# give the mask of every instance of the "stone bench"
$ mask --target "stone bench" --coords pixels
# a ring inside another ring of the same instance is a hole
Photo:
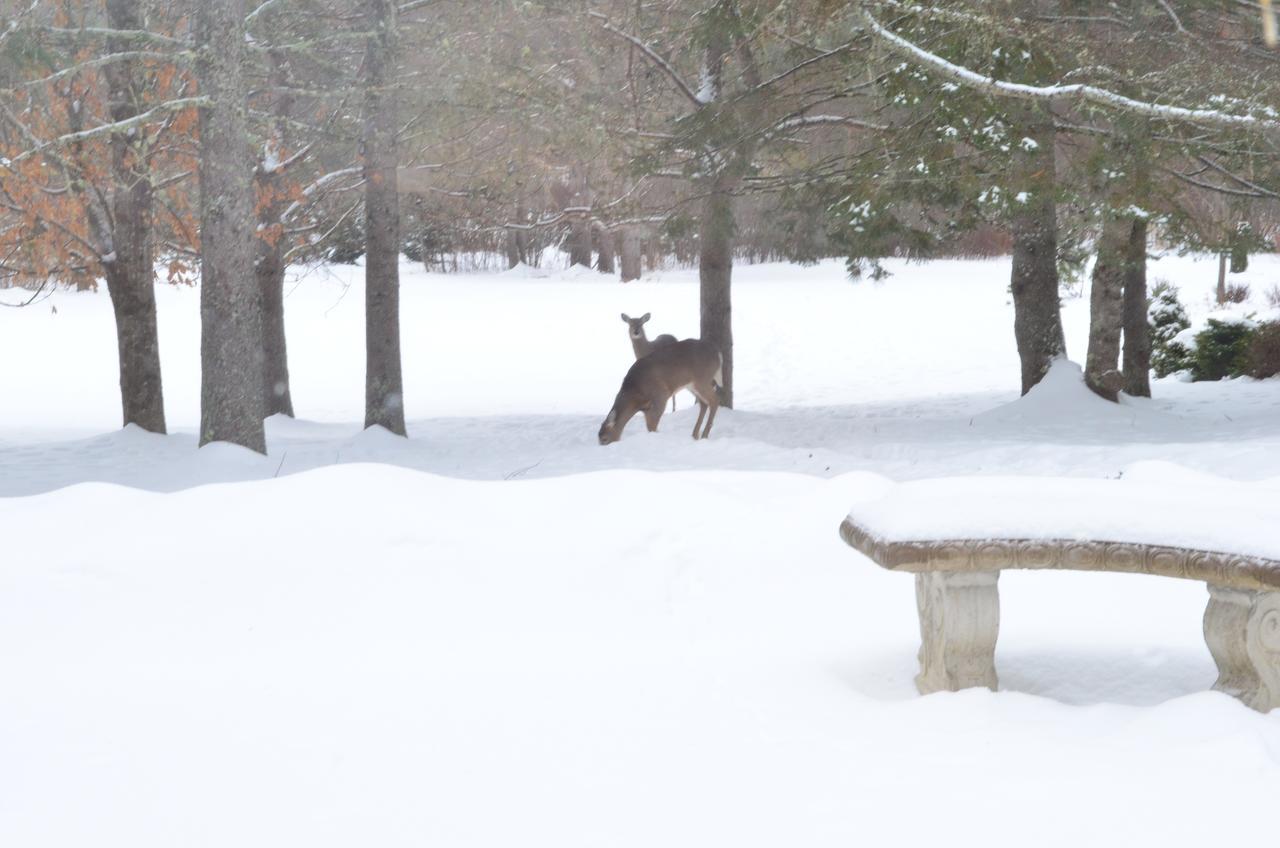
[[[916,684],[921,694],[979,686],[997,688],[994,654],[999,625],[998,576],[1004,569],[1049,569],[1135,573],[1204,581],[1210,594],[1203,622],[1205,640],[1220,672],[1214,687],[1263,712],[1280,706],[1280,490],[1242,486],[1190,493],[1177,486],[1127,485],[1120,481],[1037,478],[974,478],[898,484],[854,507],[841,526],[841,537],[885,569],[914,573],[922,643]]]

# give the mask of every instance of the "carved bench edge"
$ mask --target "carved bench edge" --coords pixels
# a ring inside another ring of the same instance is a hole
[[[997,571],[1007,569],[1050,569],[1148,574],[1203,581],[1216,586],[1255,591],[1280,591],[1280,560],[1210,551],[1139,543],[1064,539],[975,539],[886,541],[871,534],[848,517],[841,523],[840,534],[845,542],[885,569],[912,573]]]

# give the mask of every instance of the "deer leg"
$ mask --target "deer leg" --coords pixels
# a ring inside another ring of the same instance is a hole
[[[699,413],[693,429],[692,436],[696,441],[699,437],[699,431],[707,411],[707,404],[699,397],[695,393],[699,407]]]
[[[706,424],[701,436],[702,440],[708,438],[711,429],[718,410],[719,404],[715,399],[709,404],[710,412]]]
[[[658,425],[665,409],[665,402],[658,404],[650,404],[644,411],[647,428],[649,432],[656,432],[658,429]]]
[[[710,384],[702,386],[696,386],[691,389],[702,406],[703,411],[710,410],[705,427],[699,436],[697,424],[695,425],[694,438],[704,439],[708,437],[719,407],[719,403],[714,384]],[[703,416],[699,415],[700,424]]]

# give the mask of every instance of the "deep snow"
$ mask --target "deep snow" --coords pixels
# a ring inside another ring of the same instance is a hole
[[[696,272],[667,272],[624,287],[587,274],[430,276],[405,266],[404,311],[408,441],[359,429],[362,376],[359,269],[313,269],[296,279],[287,303],[297,421],[269,421],[269,458],[221,444],[194,450],[198,391],[196,290],[159,289],[170,437],[117,430],[112,322],[105,295],[58,294],[30,310],[0,309],[0,588],[0,841],[15,846],[357,845],[738,846],[885,844],[1187,845],[1270,838],[1280,783],[1280,713],[1262,717],[1217,693],[1199,625],[1207,593],[1201,584],[1133,575],[1010,572],[1001,579],[1000,691],[915,696],[916,622],[911,578],[880,570],[840,542],[836,530],[849,505],[898,481],[964,474],[1117,478],[1203,500],[1241,491],[1232,478],[1272,492],[1280,480],[1280,381],[1156,382],[1156,399],[1113,406],[1081,393],[1077,380],[1019,400],[1005,261],[900,264],[885,284],[846,282],[837,264],[740,268],[735,278],[739,410],[721,415],[709,441],[693,443],[689,396],[653,436],[634,423],[620,443],[601,449],[594,434],[632,357],[618,312],[654,312],[650,333],[696,330]],[[1207,313],[1214,263],[1168,258],[1151,271],[1178,283],[1193,314]],[[1082,359],[1086,300],[1065,305],[1071,355]],[[1280,263],[1259,257],[1247,276],[1260,300]]]

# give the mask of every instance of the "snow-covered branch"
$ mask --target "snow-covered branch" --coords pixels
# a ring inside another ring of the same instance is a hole
[[[868,30],[889,47],[946,78],[970,88],[995,96],[1032,101],[1051,101],[1076,99],[1156,119],[1172,121],[1187,121],[1218,126],[1263,130],[1280,130],[1280,121],[1248,115],[1236,115],[1217,110],[1171,106],[1137,100],[1087,84],[1036,86],[998,80],[955,64],[895,34],[884,27],[865,9],[863,16]]]
[[[784,132],[793,129],[813,126],[836,125],[844,125],[858,128],[878,130],[886,130],[886,126],[846,116],[832,115],[811,115],[807,116],[799,116],[786,119],[773,126],[767,133]]]
[[[1172,21],[1177,31],[1181,34],[1188,34],[1179,17],[1175,11],[1166,0],[1155,0],[1161,6]]]
[[[103,135],[121,132],[143,125],[162,115],[194,107],[208,106],[209,100],[201,95],[168,101],[130,118],[76,132],[66,134],[41,144],[14,157],[13,162],[19,162],[52,149],[83,141]]]
[[[287,221],[295,214],[318,192],[345,177],[363,174],[363,168],[359,166],[353,166],[326,173],[318,178],[301,191],[302,197],[289,205],[281,214],[280,219],[282,223]]]
[[[641,51],[646,58],[666,74],[683,96],[698,108],[704,107],[705,103],[684,80],[670,63],[647,44],[638,38],[615,28],[602,13],[592,11],[587,13],[598,20],[601,27],[607,32],[628,42]]]
[[[288,0],[265,0],[252,11],[246,15],[244,20],[247,27],[251,25],[265,12],[277,6],[284,4]]]
[[[109,38],[128,43],[151,44],[188,49],[194,47],[193,42],[144,30],[120,30],[103,27],[90,27],[72,28],[41,26],[40,30],[56,35],[71,37],[101,39]]]
[[[171,53],[145,50],[123,51],[89,59],[67,67],[46,76],[17,83],[14,88],[26,88],[53,83],[86,70],[104,67],[118,62],[144,60],[175,61],[187,56],[183,53]]]

